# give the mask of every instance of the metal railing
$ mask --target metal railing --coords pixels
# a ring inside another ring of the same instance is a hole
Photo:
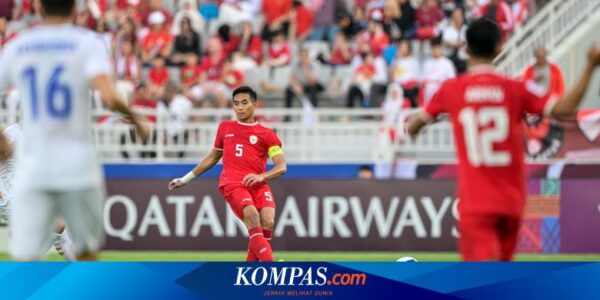
[[[322,109],[314,110],[265,108],[257,111],[257,117],[261,123],[275,130],[283,143],[288,161],[297,163],[344,162],[371,162],[382,157],[382,153],[407,157],[442,157],[453,160],[453,142],[449,123],[441,122],[427,127],[422,134],[414,141],[404,134],[404,122],[400,122],[394,130],[396,139],[391,141],[389,133],[382,127],[381,110],[376,108],[370,109]],[[131,126],[122,122],[114,115],[104,110],[93,110],[93,138],[104,162],[196,162],[212,148],[219,121],[234,118],[230,109],[192,109],[186,115],[188,121],[182,124],[172,122],[174,115],[166,111],[139,111],[143,114],[155,116],[156,122],[150,124],[153,133],[145,144],[136,137]],[[18,116],[5,110],[0,110],[0,122],[7,124],[18,120]],[[414,111],[405,111],[403,115],[407,116]]]
[[[600,0],[554,0],[547,4],[541,11],[537,13],[521,28],[512,36],[504,46],[503,50],[496,60],[498,70],[510,76],[520,76],[526,66],[533,62],[533,51],[536,47],[543,46],[550,51],[555,48],[566,38],[581,24],[594,14],[600,13]]]

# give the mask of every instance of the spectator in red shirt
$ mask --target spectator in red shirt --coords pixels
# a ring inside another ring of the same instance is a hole
[[[151,95],[155,96],[159,96],[164,93],[164,89],[168,81],[170,76],[168,68],[166,66],[165,60],[162,56],[158,56],[153,59],[153,66],[148,75],[150,83],[150,91]]]
[[[514,27],[514,23],[513,18],[512,11],[509,5],[503,0],[491,0],[489,4],[483,6],[479,12],[479,16],[490,20],[496,23],[501,28],[501,33],[502,41],[505,41],[508,35],[513,31]]]
[[[356,68],[353,75],[353,83],[349,91],[347,99],[347,107],[352,108],[358,99],[360,105],[364,107],[368,105],[366,100],[369,96],[371,91],[371,86],[373,85],[377,70],[374,63],[374,56],[372,52],[369,52],[361,54],[363,63]]]
[[[212,37],[207,41],[206,50],[207,54],[202,60],[200,64],[202,71],[197,85],[192,86],[186,96],[194,101],[198,106],[205,107],[215,107],[224,108],[228,106],[228,90],[221,80],[222,78],[222,69],[224,58],[221,44],[218,38]]]
[[[78,13],[75,17],[75,23],[79,26],[87,28],[87,29],[94,30],[96,25],[96,21],[89,10],[87,9]]]
[[[345,35],[341,32],[336,33],[336,37],[331,49],[331,55],[329,63],[333,65],[341,65],[350,64],[352,57],[352,51],[349,44],[347,43]]]
[[[135,87],[135,91],[131,105],[132,108],[137,109],[146,110],[146,112],[150,111],[150,114],[144,114],[148,122],[155,123],[156,121],[156,112],[157,104],[156,100],[155,100],[150,97],[148,87],[144,83],[140,83]]]
[[[278,32],[269,46],[268,53],[268,58],[262,63],[265,65],[271,67],[277,67],[287,65],[291,62],[291,51],[286,41],[284,32]]]
[[[416,17],[418,25],[416,34],[418,39],[435,39],[440,33],[440,25],[444,18],[444,14],[442,10],[439,6],[436,0],[426,0],[418,10],[417,9]]]
[[[144,38],[142,42],[142,61],[145,63],[149,63],[155,57],[160,55],[165,57],[169,57],[172,50],[174,37],[165,29],[165,16],[160,12],[156,11],[151,14],[148,21],[151,23],[151,30]]]
[[[180,75],[180,79],[182,86],[183,93],[186,94],[189,90],[189,88],[197,84],[203,71],[201,66],[199,64],[199,60],[197,55],[193,53],[186,54],[185,65],[181,67]]]
[[[374,56],[380,56],[384,48],[390,43],[389,38],[385,32],[383,28],[383,22],[374,19],[369,21],[368,30],[361,32],[357,38],[357,44],[356,42],[357,49],[360,49],[364,44],[368,44],[370,49],[373,51]]]
[[[290,18],[290,34],[293,40],[300,42],[304,41],[308,37],[312,30],[312,27],[314,12],[310,9],[303,5],[302,1],[294,0]]]
[[[546,51],[544,47],[540,47],[534,50],[534,55],[536,59],[536,62],[528,67],[523,74],[524,81],[533,85],[535,90],[545,97],[555,97],[560,98],[564,96],[565,86],[563,75],[559,65],[548,62],[546,55]]]
[[[287,33],[289,26],[290,15],[289,13],[292,9],[292,0],[269,0],[263,2],[262,12],[266,22],[263,28],[262,38],[267,41],[271,41],[276,33],[282,31]]]
[[[240,40],[239,50],[243,52],[248,56],[252,57],[256,63],[260,63],[262,59],[262,38],[257,34],[253,32],[252,24],[248,21],[243,21],[242,26]]]
[[[226,57],[230,56],[234,52],[239,48],[240,40],[238,36],[232,31],[230,26],[226,24],[219,26],[217,34],[222,46],[223,56]]]
[[[206,56],[202,60],[200,64],[202,68],[204,73],[201,77],[201,82],[210,81],[219,81],[221,77],[221,70],[223,61],[225,57],[223,52],[221,43],[218,38],[213,37],[207,41],[206,50]]]
[[[243,85],[245,79],[243,73],[238,70],[234,69],[232,59],[229,57],[223,61],[222,76],[221,80],[227,87],[230,93],[231,93],[237,88]]]
[[[523,75],[523,80],[530,89],[534,91],[544,99],[550,99],[552,98],[559,99],[563,98],[565,91],[565,85],[563,75],[559,65],[548,62],[546,55],[546,51],[544,47],[540,47],[534,50],[534,55],[536,59],[535,63],[527,67]],[[534,156],[540,153],[544,148],[544,140],[547,136],[550,130],[551,124],[551,119],[528,115],[523,124],[527,139],[527,153]]]
[[[122,15],[135,21],[136,23],[141,25],[144,17],[148,18],[146,17],[148,16],[142,16],[142,14],[140,8],[140,4],[141,0],[122,0],[125,2],[125,6],[120,15]]]

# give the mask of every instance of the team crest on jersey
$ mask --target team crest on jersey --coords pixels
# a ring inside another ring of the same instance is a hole
[[[249,139],[251,144],[256,144],[258,140],[258,137],[254,135],[251,135]]]

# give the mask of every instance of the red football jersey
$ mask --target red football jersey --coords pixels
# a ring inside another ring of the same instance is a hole
[[[459,206],[461,213],[476,212],[520,216],[523,211],[526,193],[525,186],[524,143],[521,123],[524,113],[549,115],[557,99],[542,98],[530,91],[525,83],[508,78],[494,71],[492,66],[479,66],[461,77],[444,82],[425,110],[422,117],[431,120],[441,113],[448,113],[451,118],[459,165],[458,194],[460,199]]]
[[[227,185],[241,185],[242,179],[247,175],[251,173],[258,174],[265,172],[268,154],[268,150],[274,146],[282,146],[281,142],[273,130],[267,128],[256,122],[251,124],[242,123],[235,120],[231,121],[224,121],[220,123],[215,140],[214,148],[223,151],[223,170],[220,177],[219,187]]]

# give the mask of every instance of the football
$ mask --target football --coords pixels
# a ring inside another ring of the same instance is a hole
[[[412,257],[406,256],[407,257],[402,257],[398,259],[397,258],[397,262],[417,262],[417,260],[416,259]]]

